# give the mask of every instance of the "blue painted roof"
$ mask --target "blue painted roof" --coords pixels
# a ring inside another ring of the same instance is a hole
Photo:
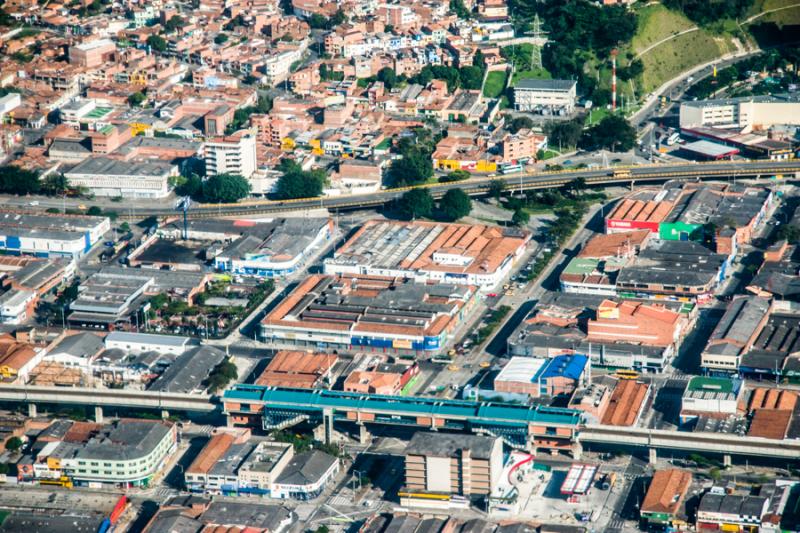
[[[555,408],[537,405],[533,406],[490,402],[482,402],[424,397],[411,397],[376,395],[312,389],[294,389],[240,384],[224,392],[223,400],[250,403],[262,403],[270,407],[283,407],[295,409],[319,411],[325,408],[358,409],[371,410],[402,414],[426,416],[454,417],[481,423],[504,423],[519,424],[536,423],[570,425],[575,425],[580,421],[581,412],[573,409]]]
[[[580,378],[588,362],[588,356],[579,354],[569,354],[565,355],[560,355],[556,356],[549,361],[546,367],[541,374],[542,378],[560,377],[561,376],[576,380]]]

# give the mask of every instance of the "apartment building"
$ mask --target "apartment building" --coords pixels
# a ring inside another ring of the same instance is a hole
[[[227,173],[240,175],[249,179],[257,169],[256,146],[256,136],[251,132],[242,130],[231,136],[219,137],[208,140],[205,144],[205,158],[206,172],[208,176]]]
[[[417,431],[405,449],[405,486],[403,491],[407,493],[425,493],[452,496],[456,495],[468,498],[487,496],[494,493],[498,485],[503,466],[503,446],[500,438],[476,435],[459,435]]]
[[[177,449],[177,432],[173,423],[164,421],[122,419],[108,424],[97,424],[57,420],[36,438],[45,444],[32,456],[18,465],[19,480],[36,482],[68,479],[81,486],[147,487],[155,476],[159,473],[168,458]]]
[[[539,135],[527,129],[523,129],[514,134],[508,133],[502,140],[502,148],[503,160],[507,162],[515,162],[521,160],[536,160],[538,151],[547,149],[547,136],[543,135]]]
[[[101,66],[105,62],[114,60],[117,53],[117,48],[115,43],[109,39],[98,39],[71,46],[69,49],[69,63],[82,67],[93,68]]]

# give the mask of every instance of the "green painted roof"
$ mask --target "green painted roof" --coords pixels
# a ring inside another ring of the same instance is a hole
[[[729,393],[734,390],[734,383],[731,379],[722,378],[702,377],[698,376],[691,379],[688,385],[687,389],[692,391],[703,390],[707,390],[719,392]]]
[[[565,425],[577,425],[581,419],[581,412],[573,409],[557,408],[536,405],[532,406],[490,402],[481,402],[424,397],[389,396],[314,389],[295,389],[248,385],[238,385],[224,392],[223,399],[243,403],[259,403],[269,407],[288,409],[296,408],[306,411],[319,411],[326,408],[373,410],[384,412],[396,412],[397,414],[453,417],[479,423],[522,425],[537,423]]]

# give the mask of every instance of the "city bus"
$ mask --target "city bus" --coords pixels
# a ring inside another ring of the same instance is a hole
[[[518,164],[505,164],[499,168],[499,172],[504,175],[523,172],[523,168],[521,164],[517,163]]]
[[[630,178],[632,174],[630,169],[615,169],[613,172],[613,177],[616,178]]]
[[[620,379],[627,380],[631,380],[638,379],[640,376],[639,372],[633,370],[622,369],[615,371],[614,376]]]

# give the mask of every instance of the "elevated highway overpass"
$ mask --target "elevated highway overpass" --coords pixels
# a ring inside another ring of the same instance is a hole
[[[730,464],[732,455],[797,460],[800,456],[800,440],[780,440],[720,433],[686,432],[629,427],[625,427],[591,424],[581,427],[578,437],[578,443],[585,444],[621,445],[649,449],[651,462],[655,461],[657,449],[701,453],[715,453],[723,456],[725,463]]]
[[[268,430],[284,428],[305,421],[324,423],[327,435],[331,434],[334,423],[348,422],[360,425],[390,425],[429,430],[463,431],[498,436],[512,447],[571,451],[578,455],[584,445],[625,446],[649,450],[651,461],[662,450],[720,454],[727,463],[734,456],[794,460],[800,459],[800,440],[781,440],[717,433],[683,432],[585,423],[579,410],[434,398],[367,395],[325,390],[292,389],[238,384],[219,396],[141,391],[8,385],[0,387],[0,402],[28,404],[31,416],[36,416],[36,403],[95,407],[97,420],[102,420],[102,407],[155,409],[167,415],[170,410],[208,413],[220,410],[229,416],[229,424],[249,425]]]
[[[335,210],[357,209],[380,206],[397,199],[412,188],[427,188],[436,199],[451,189],[459,188],[474,196],[484,195],[488,192],[491,182],[496,179],[504,179],[509,189],[518,190],[544,189],[561,187],[579,178],[593,186],[624,185],[671,180],[676,180],[736,179],[781,176],[793,178],[800,174],[800,160],[783,161],[719,161],[704,163],[689,163],[661,164],[595,169],[565,170],[548,172],[475,177],[459,182],[441,183],[381,190],[374,193],[277,201],[263,200],[249,200],[234,204],[198,204],[187,213],[190,218],[210,218],[220,216],[241,216],[320,208]],[[137,215],[174,216],[176,211],[160,209],[136,209]]]
[[[0,390],[0,402],[24,403],[28,405],[30,416],[36,416],[36,404],[54,404],[76,406],[93,406],[95,410],[95,417],[99,422],[103,417],[103,407],[129,408],[142,408],[160,410],[166,416],[170,410],[179,411],[212,412],[220,408],[214,396],[148,391],[142,391],[84,388],[50,387],[11,385],[1,385]]]

